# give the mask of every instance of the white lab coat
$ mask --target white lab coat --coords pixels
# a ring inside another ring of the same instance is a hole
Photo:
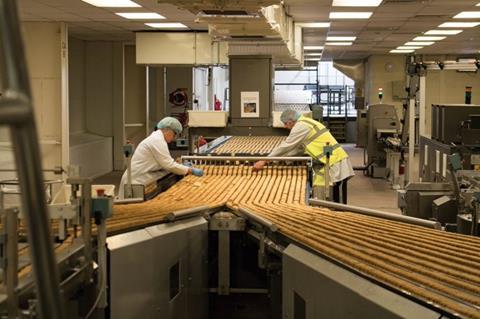
[[[297,121],[295,125],[294,125],[285,141],[284,141],[269,154],[270,157],[285,156],[297,156],[302,155],[306,152],[303,143],[312,128],[301,122]],[[349,158],[345,158],[339,162],[332,165],[329,171],[330,179],[331,183],[336,183],[355,175]]]
[[[131,166],[132,184],[140,184],[145,185],[159,178],[166,171],[179,175],[185,175],[188,173],[189,167],[176,163],[170,154],[167,143],[161,130],[157,130],[152,133],[138,145],[131,159]],[[120,199],[124,199],[124,186],[127,182],[128,174],[128,168],[122,176],[118,196]]]

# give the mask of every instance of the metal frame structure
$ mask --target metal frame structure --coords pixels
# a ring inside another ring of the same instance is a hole
[[[49,224],[45,193],[39,190],[43,190],[43,180],[37,131],[33,112],[32,99],[18,15],[16,0],[1,0],[0,5],[0,41],[3,51],[0,55],[0,65],[2,80],[2,90],[4,94],[0,100],[0,124],[9,126],[14,149],[15,157],[22,193],[22,204],[24,208],[32,257],[33,271],[39,303],[39,313],[41,318],[58,319],[63,318],[60,301],[59,276],[55,261],[49,228]]]

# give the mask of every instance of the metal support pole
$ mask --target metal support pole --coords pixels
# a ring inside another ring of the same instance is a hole
[[[18,297],[16,291],[18,283],[18,235],[17,231],[18,225],[18,211],[15,207],[14,209],[9,209],[5,211],[2,217],[3,233],[4,242],[3,244],[5,251],[4,250],[3,271],[3,282],[6,287],[8,318],[10,319],[14,319],[18,318]]]
[[[39,301],[39,318],[58,319],[63,317],[60,302],[60,295],[58,270],[55,262],[49,226],[49,222],[41,168],[41,160],[38,139],[31,101],[31,95],[26,62],[15,0],[1,0],[0,5],[0,45],[4,51],[0,55],[0,72],[6,99],[12,99],[14,103],[0,104],[0,123],[10,123],[12,140],[22,193],[22,204],[25,214],[34,276],[36,287],[36,295]],[[8,117],[8,113],[19,116]],[[5,105],[7,112],[2,112]]]
[[[397,221],[420,226],[436,229],[441,229],[441,225],[439,222],[421,219],[408,216],[400,215],[367,208],[349,205],[343,204],[327,201],[322,200],[310,199],[308,204],[315,206],[326,207],[344,211],[348,212],[352,212],[365,215]]]
[[[87,265],[89,265],[89,270],[87,270],[87,277],[91,279],[92,272],[93,270],[91,266],[93,258],[92,251],[92,233],[91,235],[92,227],[92,218],[91,214],[92,208],[91,185],[91,181],[87,179],[83,181],[82,186],[82,213],[81,220],[82,230],[82,234],[84,242],[85,260]]]
[[[132,198],[133,196],[132,180],[131,167],[131,163],[132,153],[131,155],[127,157],[127,186],[124,190],[125,193],[126,191],[125,198]],[[124,185],[123,187],[125,187]]]
[[[408,149],[408,182],[414,182],[414,174],[413,170],[414,164],[414,158],[415,136],[415,97],[410,98],[408,111],[409,128]]]
[[[107,278],[107,249],[106,242],[107,232],[106,223],[106,219],[102,219],[101,223],[97,228],[98,262],[99,266],[98,273],[98,287],[99,301],[97,307],[102,309],[108,307],[106,286]]]
[[[218,233],[218,295],[230,295],[230,232],[227,230],[219,230]]]
[[[330,200],[330,177],[329,173],[330,167],[330,156],[328,153],[326,157],[326,162],[324,170],[325,174],[324,178],[325,180],[325,198],[327,201]]]

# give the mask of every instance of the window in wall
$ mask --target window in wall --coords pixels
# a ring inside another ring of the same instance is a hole
[[[320,62],[318,65],[318,70],[290,71],[275,71],[275,91],[289,91],[288,94],[276,94],[276,96],[288,96],[287,102],[298,103],[302,103],[305,99],[305,91],[311,98],[309,104],[321,104],[324,108],[324,117],[356,117],[357,112],[354,107],[354,81],[333,67],[333,62]],[[282,103],[283,101],[278,101],[276,97],[276,103]]]

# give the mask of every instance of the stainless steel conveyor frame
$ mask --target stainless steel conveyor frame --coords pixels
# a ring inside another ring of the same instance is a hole
[[[0,43],[2,50],[0,57],[1,82],[3,95],[0,99],[0,125],[9,125],[22,194],[22,204],[24,208],[29,240],[31,247],[31,255],[39,308],[40,318],[58,319],[63,318],[60,302],[59,276],[54,257],[53,247],[50,235],[45,193],[43,189],[43,180],[38,139],[34,117],[31,93],[17,9],[15,0],[0,0]]]

